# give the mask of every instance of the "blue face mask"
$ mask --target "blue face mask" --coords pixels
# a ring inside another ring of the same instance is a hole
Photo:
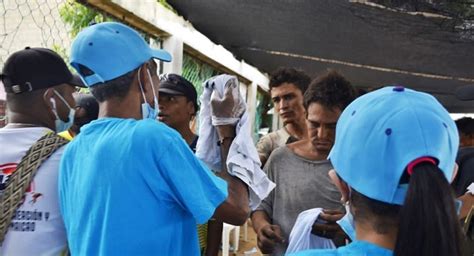
[[[63,121],[59,116],[57,112],[56,106],[56,102],[53,98],[51,102],[53,105],[53,113],[54,113],[56,117],[55,122],[55,128],[57,133],[62,132],[67,130],[72,126],[74,119],[75,113],[75,109],[71,108],[70,106],[64,98],[55,90],[54,91],[54,92],[67,107],[69,108],[68,121]]]
[[[342,229],[348,236],[352,241],[355,241],[356,239],[356,234],[354,221],[352,213],[351,213],[349,204],[346,204],[345,207],[346,212],[345,216],[341,219],[337,221],[337,222]]]
[[[154,101],[154,108],[152,108],[148,102],[146,100],[139,74],[140,74],[141,66],[138,71],[138,80],[140,87],[143,99],[144,99],[144,103],[141,104],[142,115],[142,119],[156,119],[156,118],[159,113],[158,100],[156,96],[154,85],[151,75],[148,69],[147,68],[147,73],[149,80],[150,80],[153,93]]]

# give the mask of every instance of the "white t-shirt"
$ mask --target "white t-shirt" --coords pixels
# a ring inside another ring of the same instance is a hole
[[[59,255],[67,249],[67,242],[65,230],[62,218],[60,214],[58,199],[58,173],[60,160],[64,147],[61,147],[46,160],[42,163],[25,195],[23,203],[17,210],[13,218],[5,239],[0,249],[0,255]],[[10,174],[15,170],[17,165],[30,147],[34,143],[45,134],[52,131],[48,128],[36,127],[28,128],[4,128],[0,129],[0,144],[1,148],[0,159],[0,190],[4,189],[4,186]]]

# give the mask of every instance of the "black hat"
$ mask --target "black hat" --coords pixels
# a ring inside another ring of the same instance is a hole
[[[6,92],[17,94],[31,91],[39,89],[49,88],[55,86],[65,83],[76,86],[85,87],[80,77],[71,73],[63,59],[56,53],[50,49],[42,48],[34,48],[26,47],[25,49],[13,53],[6,61],[0,76],[4,85]]]
[[[94,120],[98,118],[99,110],[99,105],[97,101],[93,95],[89,94],[86,94],[81,93],[74,95],[74,98],[76,103],[76,107],[80,107],[86,110],[87,116],[90,120]]]
[[[466,101],[470,100],[474,100],[474,84],[472,85],[467,85],[459,87],[456,91],[456,97],[461,100]]]
[[[160,75],[160,83],[159,92],[172,95],[180,95],[185,96],[188,100],[193,102],[196,112],[198,111],[197,97],[197,93],[195,88],[192,83],[187,80],[182,76],[175,74],[169,73]]]

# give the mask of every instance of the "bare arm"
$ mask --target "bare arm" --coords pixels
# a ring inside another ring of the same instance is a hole
[[[214,219],[212,219],[208,221],[207,243],[205,255],[208,256],[214,256],[218,255],[222,236],[223,227],[223,223]]]
[[[219,221],[225,222],[234,225],[240,225],[244,224],[250,213],[248,188],[246,184],[239,179],[229,174],[227,168],[226,161],[229,151],[230,146],[235,136],[235,126],[231,125],[216,126],[219,137],[222,142],[220,146],[221,150],[222,170],[218,174],[218,176],[225,180],[228,185],[228,197],[216,210],[213,217]]]
[[[257,244],[261,251],[266,254],[271,254],[274,250],[277,243],[284,243],[284,241],[280,227],[277,225],[272,225],[269,217],[265,211],[261,210],[256,210],[258,211],[253,212],[251,217],[254,230],[257,234]]]

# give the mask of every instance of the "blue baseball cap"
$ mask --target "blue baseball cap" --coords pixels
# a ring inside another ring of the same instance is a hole
[[[81,31],[76,37],[72,45],[70,60],[71,65],[77,70],[88,87],[114,79],[123,75],[139,67],[139,66],[153,58],[168,62],[172,59],[170,54],[165,50],[152,49],[140,35],[137,31],[123,24],[115,22],[105,22],[90,26]],[[85,66],[87,72],[82,71]]]
[[[445,108],[431,95],[397,86],[398,87],[386,87],[364,95],[357,99],[344,110],[337,123],[335,143],[328,157],[332,163],[337,173],[348,185],[369,198],[392,204],[403,205],[409,184],[400,184],[400,180],[408,165],[413,161],[422,157],[434,158],[447,180],[451,180],[459,143],[459,136],[454,122]]]

